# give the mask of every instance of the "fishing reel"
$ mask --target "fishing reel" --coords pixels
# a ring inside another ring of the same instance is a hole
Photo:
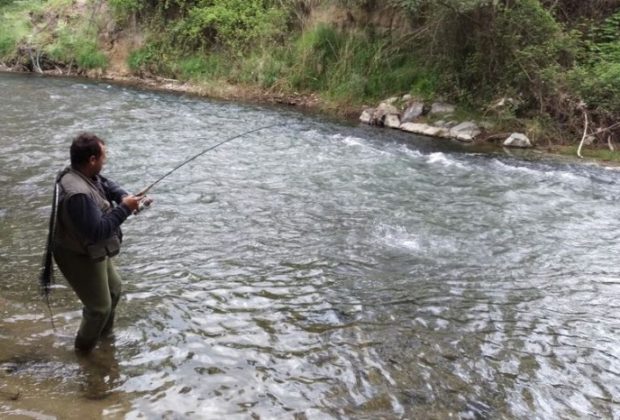
[[[149,208],[153,201],[151,198],[145,195],[140,201],[138,207],[139,208],[132,213],[135,215],[137,215],[144,210]]]

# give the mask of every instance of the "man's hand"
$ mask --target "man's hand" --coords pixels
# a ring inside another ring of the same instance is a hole
[[[130,210],[133,213],[138,210],[140,202],[143,198],[145,196],[137,195],[128,195],[122,198],[122,204],[126,205]]]

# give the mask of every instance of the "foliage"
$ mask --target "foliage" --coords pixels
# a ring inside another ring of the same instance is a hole
[[[560,125],[580,128],[582,114],[574,107],[583,98],[595,123],[610,120],[620,114],[620,0],[205,0],[107,0],[120,29],[131,18],[147,35],[146,44],[129,54],[128,65],[132,71],[179,78],[183,80],[244,83],[287,92],[316,92],[340,102],[360,103],[408,92],[423,97],[455,101],[475,109],[485,108],[499,98],[512,98],[514,106],[497,118],[509,124],[518,117],[533,121],[531,131],[539,134]],[[45,22],[62,8],[74,7],[68,0],[0,0],[0,60],[17,54],[18,46],[41,49],[52,60],[85,68],[105,67],[107,59],[97,48],[97,27],[61,18],[48,28]],[[366,17],[387,11],[407,19],[410,27],[400,27],[397,36]],[[329,16],[330,7],[338,7],[356,18],[344,25],[325,16],[317,23],[318,9]]]
[[[541,96],[545,93],[543,88],[554,71],[564,66],[570,67],[575,53],[574,43],[548,11],[542,8],[538,0],[521,0],[517,2],[493,2],[478,0],[461,1],[449,0],[438,2],[428,0],[426,4],[425,25],[433,30],[423,31],[415,40],[421,47],[420,54],[432,68],[442,75],[441,88],[447,94],[458,99],[471,102],[488,100],[502,91],[526,97],[526,103],[536,104],[540,107]]]
[[[83,69],[102,68],[106,66],[107,60],[104,54],[100,51],[96,41],[97,33],[87,24],[77,24],[58,18],[63,10],[67,8],[69,4],[66,0],[54,0],[43,3],[39,1],[11,2],[8,6],[0,7],[0,59],[17,58],[20,48],[45,53],[45,59],[60,63],[68,64],[72,63]],[[49,23],[54,21],[55,25]]]
[[[199,49],[203,51],[225,48],[231,52],[249,51],[257,44],[274,40],[278,35],[280,28],[284,26],[284,15],[281,10],[269,6],[269,2],[262,0],[229,0],[209,1],[205,0],[188,10],[187,15],[176,23],[173,28],[174,36],[186,50]]]
[[[617,115],[620,111],[620,10],[607,18],[601,24],[593,26],[584,43],[585,52],[581,64],[571,71],[568,78],[571,89],[584,99],[590,108],[607,115]]]
[[[389,40],[382,38],[375,38],[364,33],[342,32],[325,25],[319,25],[299,38],[295,45],[289,78],[293,88],[327,93],[336,98],[350,100],[377,99],[389,92],[407,92],[414,88],[425,94],[434,88],[434,79],[423,71],[412,55],[390,44]]]
[[[131,15],[137,12],[141,11],[144,6],[143,2],[136,0],[108,0],[108,3],[118,20],[122,20],[127,18]]]
[[[59,23],[54,32],[54,36],[52,41],[44,45],[43,49],[53,61],[70,64],[76,64],[79,68],[86,69],[105,68],[107,64],[107,58],[99,49],[96,40],[96,33],[86,27],[70,27],[65,23]]]
[[[26,5],[14,4],[10,2],[0,3],[0,60],[8,59],[12,55],[14,55],[16,47],[21,40],[26,38],[31,34],[32,30],[28,17]]]

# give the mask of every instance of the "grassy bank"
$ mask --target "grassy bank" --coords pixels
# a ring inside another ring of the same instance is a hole
[[[574,144],[580,140],[586,116],[595,147],[619,140],[614,124],[620,111],[620,0],[595,0],[578,5],[568,0],[547,1],[531,0],[489,2],[484,0],[389,0],[385,2],[366,0],[219,0],[144,2],[133,0],[21,0],[0,0],[0,62],[29,71],[52,71],[74,74],[116,74],[175,79],[193,84],[206,94],[235,89],[296,103],[313,103],[329,109],[357,110],[391,96],[409,94],[418,99],[451,101],[473,116],[492,121],[497,131],[522,130],[541,144]]]

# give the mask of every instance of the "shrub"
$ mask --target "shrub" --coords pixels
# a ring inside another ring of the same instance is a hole
[[[25,5],[13,5],[13,2],[9,1],[0,4],[0,60],[4,60],[9,58],[16,53],[16,47],[21,40],[26,39],[32,30],[25,7]]]
[[[80,27],[72,28],[63,23],[59,23],[54,33],[55,36],[53,41],[43,48],[52,60],[67,64],[74,63],[79,67],[83,69],[105,68],[107,65],[107,58],[98,48],[95,34]]]
[[[264,0],[221,0],[217,1],[206,1],[188,9],[187,15],[176,23],[173,28],[173,34],[186,50],[200,49],[204,51],[224,48],[233,53],[251,50],[261,43],[274,40],[285,25],[285,16],[281,9],[269,6],[268,2]]]
[[[620,114],[620,10],[597,25],[593,25],[584,42],[584,54],[580,64],[570,73],[568,79],[571,90],[579,95],[588,104],[589,108],[603,114]]]
[[[350,32],[342,32],[326,25],[319,25],[312,30],[305,33],[295,45],[289,79],[294,88],[320,91],[328,94],[337,99],[362,102],[367,99],[375,99],[394,92],[423,91],[427,93],[435,83],[434,78],[424,71],[412,54],[391,44],[388,39],[364,33]]]

